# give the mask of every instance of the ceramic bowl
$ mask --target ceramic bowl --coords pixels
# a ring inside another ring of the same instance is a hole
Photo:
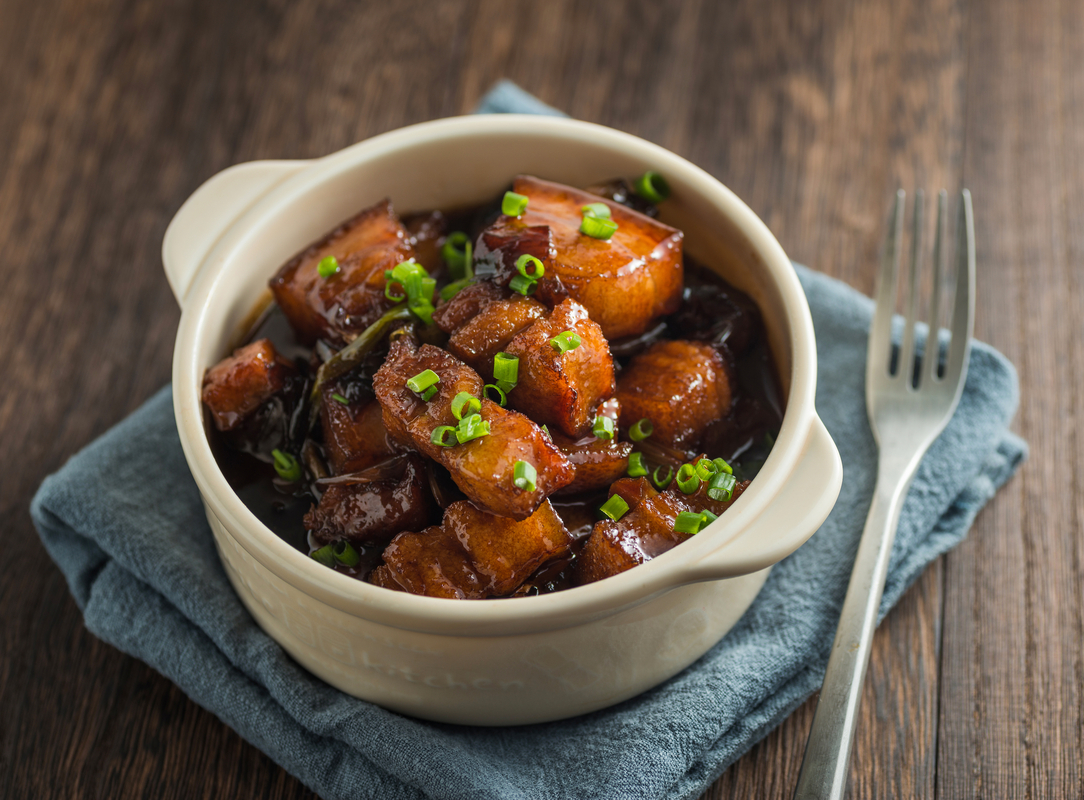
[[[183,448],[203,499],[221,560],[238,595],[260,626],[307,670],[352,695],[413,716],[454,723],[500,725],[541,722],[585,713],[627,699],[669,678],[699,658],[729,630],[753,601],[772,565],[798,548],[823,523],[838,495],[843,471],[837,451],[815,410],[816,351],[809,309],[793,268],[775,238],[749,208],[709,174],[661,147],[604,127],[565,119],[514,115],[461,117],[416,125],[378,136],[315,161],[256,161],[228,168],[203,184],[179,210],[162,244],[165,271],[183,310],[176,341],[173,372],[175,415]],[[753,297],[762,311],[786,399],[785,416],[776,443],[760,474],[727,513],[690,540],[644,565],[600,582],[548,595],[516,599],[454,601],[387,591],[332,572],[291,547],[264,526],[233,492],[212,455],[200,399],[201,376],[236,344],[236,334],[277,268],[296,251],[360,209],[390,196],[399,212],[471,206],[495,197],[521,172],[581,187],[617,176],[636,176],[650,168],[668,179],[674,194],[662,207],[662,220],[685,231],[686,250]]]

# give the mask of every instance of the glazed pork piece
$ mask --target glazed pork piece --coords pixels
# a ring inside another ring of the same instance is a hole
[[[304,526],[310,533],[312,541],[321,545],[343,540],[359,545],[385,543],[401,531],[424,527],[433,519],[436,509],[428,484],[425,463],[416,453],[396,458],[366,470],[326,480],[320,502],[305,515]]]
[[[522,331],[547,314],[547,308],[537,301],[521,295],[513,295],[509,298],[493,300],[480,309],[477,314],[456,328],[448,340],[447,349],[454,355],[469,365],[487,380],[493,378],[493,358],[500,352]]]
[[[216,428],[221,431],[229,431],[236,428],[269,399],[284,388],[289,379],[297,374],[296,366],[280,355],[268,339],[261,339],[236,350],[233,354],[208,370],[203,381],[202,400],[210,412]]]
[[[311,346],[318,338],[339,343],[365,329],[394,304],[384,296],[386,270],[391,270],[400,262],[412,259],[415,255],[407,232],[392,209],[390,201],[384,200],[343,223],[322,239],[311,245],[282,266],[269,283],[276,301],[287,317],[301,342]],[[318,264],[329,255],[336,258],[340,269],[325,279],[318,272]]]
[[[618,380],[617,396],[621,404],[621,426],[625,430],[643,418],[650,419],[654,429],[651,439],[673,448],[688,451],[696,449],[703,433],[712,422],[725,417],[731,406],[732,392],[725,364],[719,352],[709,344],[678,340],[667,340],[657,343],[633,358]]]
[[[389,434],[384,424],[382,409],[379,403],[367,393],[359,401],[343,403],[336,397],[346,399],[338,382],[332,381],[321,386],[321,422],[327,459],[334,475],[360,471],[376,465],[402,452],[403,448]]]
[[[680,305],[683,281],[682,232],[622,205],[570,187],[522,175],[514,181],[513,191],[529,198],[526,211],[516,218],[503,215],[479,237],[476,249],[478,260],[496,270],[499,281],[506,285],[515,273],[515,259],[526,253],[542,260],[548,275],[556,276],[574,299],[583,305],[609,341],[643,333],[654,318],[674,312]],[[618,228],[609,240],[595,239],[580,232],[584,205],[605,201]]]
[[[738,482],[732,491],[732,500],[724,502],[707,498],[707,484],[703,482],[695,493],[686,496],[674,485],[662,492],[657,492],[646,478],[623,478],[612,485],[610,495],[619,495],[629,505],[629,511],[616,521],[604,520],[597,523],[579,555],[576,570],[576,582],[581,585],[616,575],[662,554],[689,538],[692,534],[682,533],[674,530],[677,515],[684,511],[710,511],[718,516],[736,500],[748,485],[748,481]]]
[[[480,415],[491,426],[488,435],[445,447],[431,442],[434,429],[445,426],[456,427],[459,421],[452,411],[452,401],[461,391],[481,399],[484,385],[478,374],[446,351],[430,345],[417,346],[410,337],[402,337],[393,342],[387,358],[373,379],[374,390],[382,408],[385,426],[393,437],[446,467],[457,486],[479,507],[493,514],[524,520],[536,511],[548,495],[573,481],[574,469],[538,426],[524,415],[503,408],[482,398]],[[439,375],[438,391],[427,403],[407,386],[407,381],[428,369]],[[537,473],[534,490],[520,489],[514,484],[514,466],[518,460],[533,465]]]
[[[371,574],[370,581],[379,586],[428,596],[464,599],[479,599],[509,595],[547,562],[567,555],[573,540],[547,500],[527,519],[517,522],[482,511],[467,500],[448,506],[442,524],[417,533],[405,532],[397,536],[384,551],[384,563]]]

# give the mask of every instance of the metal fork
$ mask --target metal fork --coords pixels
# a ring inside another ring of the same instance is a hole
[[[845,793],[850,755],[863,681],[901,508],[922,456],[946,425],[960,398],[966,375],[973,326],[975,266],[973,217],[970,193],[965,189],[961,194],[957,225],[955,293],[948,348],[942,374],[937,320],[943,280],[943,235],[948,194],[940,192],[934,249],[935,277],[931,321],[924,357],[916,359],[915,319],[918,313],[919,277],[922,255],[923,193],[916,192],[912,254],[902,342],[897,359],[893,360],[892,323],[903,233],[905,192],[898,191],[882,259],[867,355],[866,399],[869,421],[880,450],[876,488],[860,543],[807,743],[794,800],[840,800]]]

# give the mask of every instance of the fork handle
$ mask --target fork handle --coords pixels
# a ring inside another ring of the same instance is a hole
[[[893,542],[904,497],[914,470],[908,468],[902,476],[898,469],[886,470],[883,462],[878,472],[878,482],[860,542],[810,732],[794,796],[795,800],[842,800],[846,790],[850,755],[861,694]]]

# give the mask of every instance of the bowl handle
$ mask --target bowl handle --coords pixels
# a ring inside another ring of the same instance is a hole
[[[752,573],[772,565],[796,550],[810,538],[828,516],[838,497],[843,477],[842,462],[834,442],[820,418],[814,415],[804,452],[778,496],[784,500],[773,503],[732,540],[691,566],[682,577],[688,581],[713,580]],[[775,540],[766,548],[765,539],[775,533]]]
[[[181,307],[201,265],[228,228],[246,211],[273,188],[306,166],[308,161],[249,161],[223,170],[204,182],[184,203],[170,222],[163,240],[162,257],[167,279]]]

